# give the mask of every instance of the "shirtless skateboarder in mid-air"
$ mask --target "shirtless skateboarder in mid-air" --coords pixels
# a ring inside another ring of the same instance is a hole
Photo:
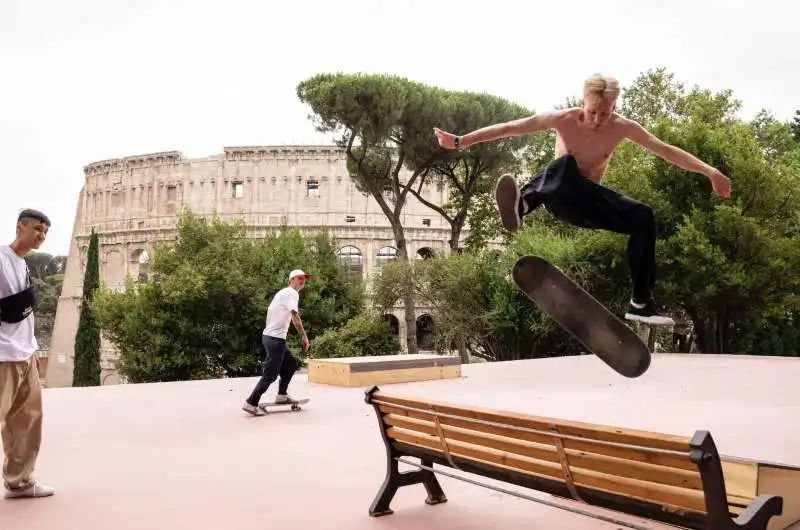
[[[556,158],[520,190],[512,175],[503,175],[497,182],[495,195],[502,223],[507,230],[520,230],[522,217],[541,205],[555,218],[583,228],[602,229],[629,235],[627,250],[633,288],[631,301],[625,318],[652,324],[673,325],[673,319],[659,314],[654,299],[656,227],[653,210],[650,206],[600,185],[613,152],[623,140],[631,140],[666,161],[682,168],[708,177],[715,193],[721,197],[730,197],[730,181],[723,173],[679,148],[662,142],[639,124],[623,117],[615,112],[620,89],[618,81],[611,77],[595,74],[584,82],[582,107],[546,112],[517,120],[491,125],[460,136],[434,128],[440,146],[447,149],[466,148],[474,144],[554,129],[557,134],[555,149]]]

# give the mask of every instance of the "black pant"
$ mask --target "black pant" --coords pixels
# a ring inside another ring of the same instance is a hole
[[[596,183],[582,176],[573,155],[563,155],[534,176],[533,180],[521,188],[521,200],[526,207],[521,209],[521,213],[529,213],[542,204],[554,218],[582,228],[601,229],[629,235],[627,252],[633,287],[633,297],[636,302],[641,302],[652,296],[652,290],[655,279],[655,255],[656,233],[655,217],[652,207]]]
[[[262,344],[266,352],[266,357],[264,362],[262,376],[246,401],[253,406],[257,406],[262,396],[273,382],[280,376],[278,394],[286,394],[291,380],[298,367],[298,363],[289,350],[284,339],[262,335]]]

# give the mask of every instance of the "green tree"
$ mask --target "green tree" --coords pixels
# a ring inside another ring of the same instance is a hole
[[[99,246],[97,233],[92,229],[87,258],[86,269],[84,277],[80,316],[75,339],[74,353],[73,386],[100,386],[101,369],[100,364],[100,351],[101,343],[100,328],[95,318],[91,303],[99,288]]]
[[[755,135],[756,140],[763,150],[763,154],[766,160],[771,163],[775,163],[797,151],[797,142],[793,136],[792,127],[791,123],[783,123],[777,120],[772,113],[763,108],[750,123]]]
[[[716,93],[696,87],[686,89],[664,70],[646,72],[628,88],[620,112],[640,120],[662,139],[694,154],[732,177],[733,195],[728,199],[716,198],[706,177],[683,171],[630,142],[623,143],[614,155],[604,184],[654,206],[659,230],[656,296],[671,314],[688,321],[701,352],[749,352],[787,355],[797,350],[797,316],[800,312],[800,149],[787,141],[788,125],[775,120],[766,110],[749,122],[736,116],[741,105],[727,90]],[[493,360],[575,354],[583,349],[520,295],[507,276],[513,261],[523,254],[539,254],[553,261],[620,316],[630,298],[630,276],[625,249],[628,236],[609,232],[578,229],[551,219],[541,209],[526,219],[526,229],[510,237],[503,252],[482,251],[414,264],[413,270],[384,266],[374,292],[378,307],[387,307],[397,298],[401,284],[411,286],[421,301],[434,305],[440,344],[451,348],[454,336],[467,339],[471,353]],[[549,159],[543,149],[541,159],[531,155],[531,169]]]
[[[95,298],[95,310],[107,336],[120,350],[119,371],[133,382],[167,381],[255,375],[259,373],[264,356],[261,339],[268,304],[278,290],[288,285],[288,274],[292,269],[301,268],[313,276],[300,295],[300,311],[310,340],[328,328],[340,325],[363,310],[363,286],[350,278],[335,251],[335,242],[326,232],[304,237],[298,230],[283,227],[279,234],[268,234],[264,240],[250,239],[243,222],[223,223],[218,218],[208,219],[185,213],[179,221],[177,242],[172,246],[155,249],[150,265],[150,281],[136,284],[129,277],[123,292],[104,291]],[[299,358],[300,351],[295,331],[292,327],[286,340]]]
[[[482,194],[486,195],[493,190],[495,181],[503,172],[517,173],[521,167],[523,152],[535,141],[536,137],[526,136],[479,144],[464,150],[440,151],[440,155],[425,167],[419,168],[423,171],[416,188],[409,188],[411,192],[420,202],[436,212],[447,221],[451,228],[449,241],[450,249],[454,251],[460,249],[460,240],[469,215],[473,199]],[[446,120],[431,125],[431,141],[435,142],[432,130],[433,126],[458,134],[463,134],[490,125],[514,120],[529,116],[533,113],[521,106],[492,95],[465,91],[456,92],[435,89]],[[426,199],[421,192],[424,185],[432,183],[448,187],[448,201],[440,205]],[[412,170],[418,169],[412,162],[410,166]],[[423,163],[428,164],[428,158]]]
[[[37,340],[41,349],[49,349],[52,335],[52,331],[55,319],[58,301],[61,291],[64,275],[62,274],[53,274],[41,280],[35,277],[31,278],[36,288],[35,331]]]
[[[431,313],[436,323],[435,342],[437,351],[447,351],[464,348],[469,355],[491,361],[500,361],[575,354],[580,351],[580,346],[548,316],[538,311],[510,280],[508,272],[519,255],[535,252],[560,265],[574,277],[579,277],[580,266],[579,249],[572,240],[545,226],[542,230],[524,232],[504,251],[481,249],[416,262],[409,268],[388,264],[382,268],[372,291],[374,303],[380,311],[392,307],[404,288],[411,288],[422,303],[432,308]]]
[[[605,183],[654,206],[659,227],[657,296],[664,305],[691,320],[700,351],[717,353],[746,351],[752,343],[753,335],[765,318],[797,308],[798,276],[797,228],[800,217],[800,167],[797,147],[788,142],[788,129],[764,111],[749,123],[735,115],[742,105],[726,90],[715,94],[697,87],[687,91],[661,70],[643,74],[625,93],[626,102],[620,112],[643,121],[660,139],[689,151],[732,178],[732,197],[726,200],[715,197],[706,177],[684,171],[628,143],[618,151]],[[616,276],[619,288],[627,284],[627,277]]]
[[[299,83],[297,93],[300,101],[310,106],[316,128],[321,132],[334,132],[338,133],[337,143],[345,150],[348,170],[359,191],[369,193],[375,200],[391,226],[397,250],[397,260],[408,263],[408,253],[402,215],[408,194],[425,170],[439,155],[431,139],[431,125],[440,115],[437,95],[429,87],[393,76],[373,75],[319,74]],[[413,294],[407,291],[403,297],[408,353],[417,353]],[[421,168],[412,173],[406,182],[401,173],[402,169],[411,165]]]
[[[40,348],[45,349],[49,348],[56,311],[63,281],[63,274],[66,263],[66,256],[49,254],[44,252],[31,252],[24,257],[30,271],[32,280],[36,288],[35,331]]]
[[[752,346],[751,352],[756,352],[760,355],[766,355],[800,357],[800,312],[795,312],[767,319],[753,331]]]
[[[31,273],[31,277],[42,280],[49,276],[63,273],[66,262],[66,256],[60,255],[53,255],[48,253],[35,251],[25,255],[25,260]]]
[[[393,335],[388,322],[375,314],[364,312],[350,319],[344,325],[334,328],[330,328],[315,339],[313,347],[310,352],[312,358],[334,358],[368,356],[390,355],[399,353],[400,347],[397,337]]]
[[[36,311],[37,315],[50,315],[54,316],[56,312],[58,301],[63,283],[64,274],[54,274],[48,276],[43,279],[32,278],[33,282],[36,287],[36,292],[37,306]]]
[[[793,120],[790,127],[792,132],[793,138],[800,144],[800,110],[796,110]]]
[[[337,142],[345,150],[349,172],[359,190],[371,194],[392,227],[399,262],[406,267],[409,259],[402,213],[410,194],[444,217],[451,226],[450,247],[456,249],[467,218],[470,200],[485,184],[481,179],[493,172],[508,170],[517,165],[513,152],[526,144],[525,138],[476,147],[469,151],[448,151],[440,148],[433,133],[435,126],[464,131],[530,114],[524,108],[493,96],[463,92],[450,92],[394,76],[374,75],[319,74],[300,83],[297,88],[298,98],[310,106],[317,131],[338,133]],[[409,290],[401,298],[407,335],[406,347],[409,353],[417,353],[415,307],[413,295]],[[449,204],[439,205],[424,198],[422,188],[429,181],[447,182],[454,193]]]

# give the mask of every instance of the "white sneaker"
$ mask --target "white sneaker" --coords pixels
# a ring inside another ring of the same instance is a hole
[[[242,405],[242,410],[252,415],[257,416],[262,416],[266,413],[258,407],[256,407],[246,402]]]
[[[638,321],[646,324],[666,326],[674,326],[675,322],[671,317],[659,314],[657,307],[652,297],[645,302],[637,304],[631,300],[628,310],[625,315],[625,319],[634,321]]]
[[[13,490],[6,489],[4,497],[8,499],[19,498],[32,498],[45,497],[53,495],[55,491],[52,487],[36,483],[35,483],[27,487]]]
[[[291,403],[295,401],[290,395],[286,394],[277,394],[275,400],[275,404]]]

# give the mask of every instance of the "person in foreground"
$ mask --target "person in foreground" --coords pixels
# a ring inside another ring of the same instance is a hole
[[[9,245],[0,246],[0,422],[4,452],[3,478],[5,489],[4,498],[24,498],[49,496],[54,493],[53,488],[38,483],[32,478],[41,445],[43,412],[42,407],[42,391],[40,383],[36,353],[38,345],[34,332],[34,317],[35,289],[24,257],[33,249],[38,249],[44,241],[51,223],[47,216],[35,210],[24,210],[18,216],[15,240]]]
[[[546,112],[517,120],[491,125],[460,136],[434,128],[434,132],[441,147],[448,149],[466,148],[474,144],[530,134],[551,129],[556,131],[555,159],[520,190],[512,175],[502,175],[496,184],[495,195],[502,224],[507,230],[514,231],[521,229],[523,217],[542,204],[552,217],[579,227],[606,230],[629,235],[627,251],[632,283],[632,296],[625,318],[652,324],[673,325],[674,321],[670,317],[660,315],[654,299],[656,226],[653,209],[648,205],[618,193],[600,184],[604,176],[613,152],[623,140],[631,140],[671,164],[708,177],[715,193],[721,197],[730,197],[730,180],[721,172],[681,149],[663,142],[639,124],[616,113],[616,105],[620,90],[618,81],[612,77],[595,74],[585,81],[583,91],[584,106]]]
[[[258,406],[259,401],[270,385],[280,376],[275,403],[290,403],[294,400],[287,394],[289,384],[298,367],[298,363],[286,345],[286,338],[290,322],[294,325],[300,335],[303,353],[308,349],[309,343],[299,313],[299,291],[303,289],[310,276],[301,270],[297,269],[290,272],[288,286],[277,292],[269,305],[262,337],[262,344],[266,352],[266,356],[262,376],[242,407],[244,411],[257,416],[265,414]]]

